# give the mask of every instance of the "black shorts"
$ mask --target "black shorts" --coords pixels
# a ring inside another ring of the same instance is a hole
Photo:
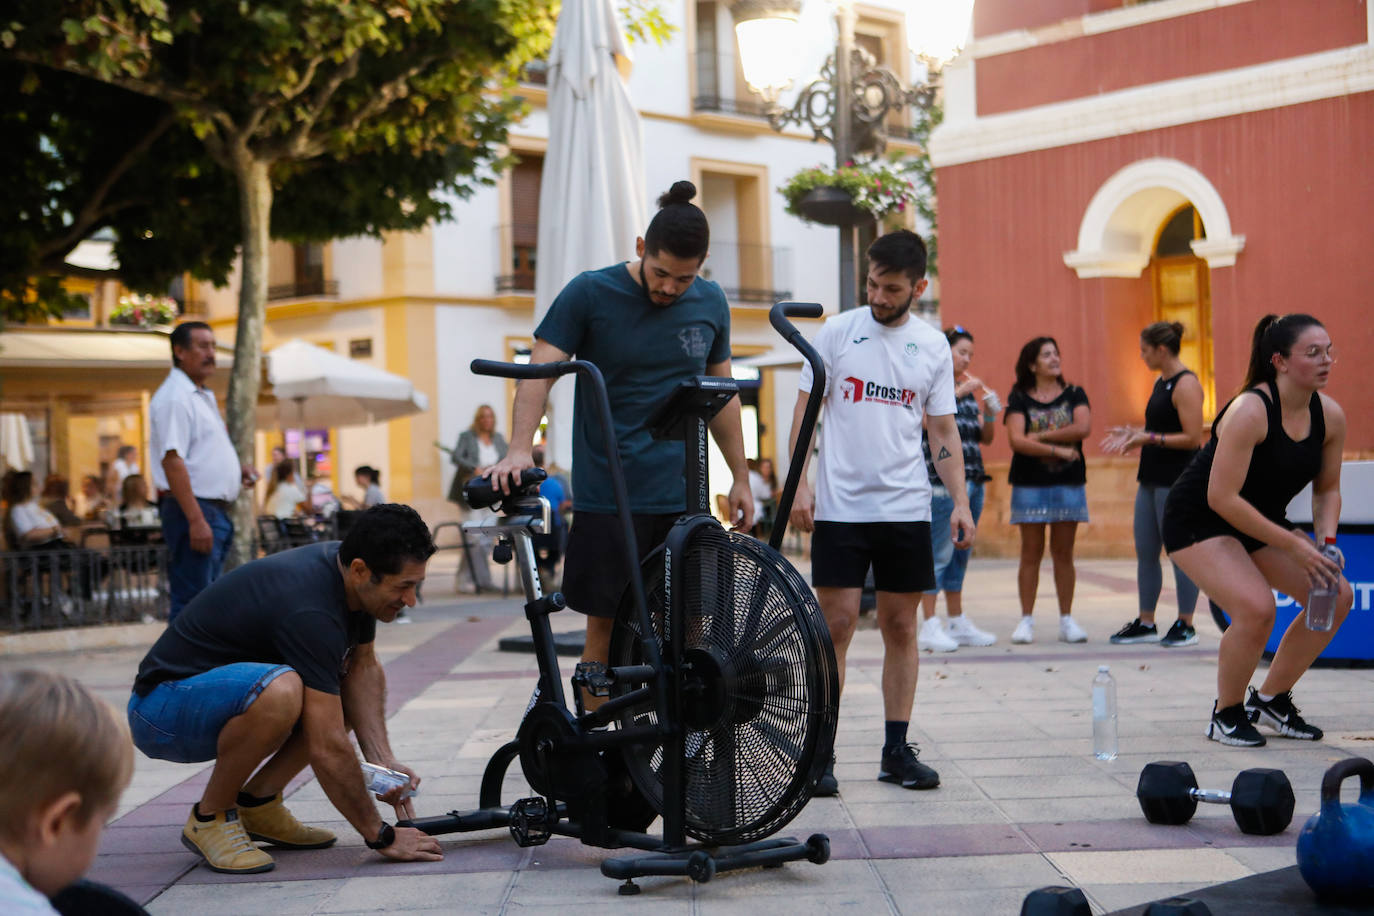
[[[863,588],[869,566],[873,569],[876,590],[900,593],[928,591],[935,589],[930,522],[880,522],[854,523],[816,521],[811,545],[812,584],[816,587],[847,588]]]
[[[624,563],[625,549],[620,519],[617,514],[575,511],[566,545],[562,589],[569,608],[593,617],[614,618],[631,576]],[[633,518],[640,562],[665,541],[668,533],[680,515],[636,514]]]
[[[1237,540],[1247,552],[1252,554],[1268,545],[1264,542],[1237,529],[1204,503],[1199,505],[1183,497],[1175,498],[1175,490],[1170,491],[1161,525],[1161,534],[1166,553],[1171,553],[1215,537],[1229,536]],[[1295,526],[1285,518],[1269,518],[1275,523],[1292,531]]]

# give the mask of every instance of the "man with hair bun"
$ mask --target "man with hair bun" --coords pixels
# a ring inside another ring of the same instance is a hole
[[[326,848],[337,840],[331,831],[300,823],[283,804],[283,788],[309,764],[336,810],[384,857],[399,861],[441,860],[439,843],[417,829],[390,826],[379,814],[365,782],[349,731],[368,762],[407,774],[409,783],[376,797],[394,806],[399,819],[414,818],[407,790],[419,787],[419,776],[398,761],[390,747],[385,718],[386,677],[374,648],[376,622],[392,622],[403,609],[413,605],[435,546],[425,522],[409,506],[382,503],[361,513],[342,542],[323,542],[268,556],[232,570],[196,596],[150,649],[140,665],[126,712],[135,745],[149,757],[185,763],[214,760],[209,781],[184,826],[180,841],[214,870],[235,875],[272,870],[273,859],[252,841],[293,849]]]
[[[691,202],[697,190],[690,181],[678,181],[658,199],[659,210],[635,245],[636,260],[580,273],[561,291],[536,329],[530,362],[545,363],[577,358],[595,363],[605,378],[641,558],[660,545],[685,507],[682,481],[684,457],[680,443],[654,440],[644,422],[684,379],[698,375],[731,377],[729,304],[719,285],[698,276],[709,249],[709,228],[705,214]],[[623,564],[623,539],[591,391],[578,379],[573,420],[573,518],[565,554],[562,590],[570,607],[588,616],[583,661],[606,662],[615,614],[631,575]],[[513,431],[509,451],[501,461],[486,470],[504,491],[512,477],[533,466],[532,443],[553,379],[530,379],[519,382],[513,410]],[[754,520],[738,400],[733,400],[710,422],[710,430],[730,466],[733,480],[728,499],[734,529],[749,531]]]

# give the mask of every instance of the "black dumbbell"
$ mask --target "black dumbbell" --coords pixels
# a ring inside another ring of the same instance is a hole
[[[1046,886],[1030,892],[1023,901],[1019,916],[1090,916],[1091,910],[1086,897],[1081,889],[1068,886]]]
[[[1199,789],[1193,772],[1186,762],[1160,761],[1148,764],[1141,773],[1136,794],[1145,816],[1150,823],[1177,825],[1186,824],[1193,815],[1198,801],[1229,805],[1238,827],[1245,834],[1270,835],[1283,831],[1291,821],[1295,800],[1290,782],[1282,771],[1274,769],[1249,769],[1237,775],[1230,792]]]

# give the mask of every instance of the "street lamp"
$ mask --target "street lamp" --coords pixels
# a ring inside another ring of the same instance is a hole
[[[837,47],[823,66],[818,77],[803,88],[790,109],[778,104],[779,95],[792,84],[789,71],[798,47],[798,21],[802,0],[734,0],[729,7],[736,26],[742,70],[751,90],[763,98],[771,127],[779,131],[789,124],[811,128],[815,139],[826,139],[833,145],[837,169],[861,154],[880,155],[885,148],[884,121],[889,113],[910,106],[929,106],[935,92],[932,86],[905,88],[894,73],[878,65],[868,52],[855,46],[854,31],[857,16],[851,0],[836,0]],[[856,306],[855,228],[852,223],[839,225],[840,309],[847,310]]]

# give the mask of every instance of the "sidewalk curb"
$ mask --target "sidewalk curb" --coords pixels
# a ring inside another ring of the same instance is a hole
[[[112,648],[150,646],[167,627],[164,621],[144,623],[83,627],[0,636],[0,657],[33,654]]]

